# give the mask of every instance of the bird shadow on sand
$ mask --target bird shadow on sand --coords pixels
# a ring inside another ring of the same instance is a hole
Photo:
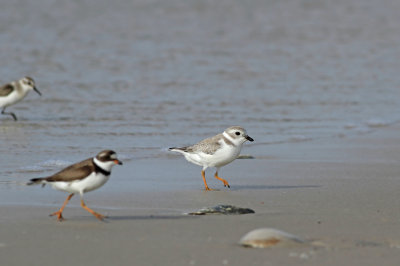
[[[231,186],[230,190],[232,191],[249,190],[272,190],[291,189],[300,189],[315,188],[319,188],[322,186],[318,185],[234,185],[236,186]]]
[[[129,220],[169,220],[188,219],[194,219],[194,217],[185,215],[181,214],[183,215],[118,215],[108,216],[105,221],[105,222],[109,221],[110,222],[114,221]]]

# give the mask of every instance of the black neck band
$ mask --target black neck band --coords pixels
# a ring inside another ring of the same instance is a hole
[[[108,176],[112,173],[110,172],[105,170],[96,164],[94,160],[93,159],[93,163],[95,168],[95,172],[98,173],[100,172],[101,173],[106,176]]]

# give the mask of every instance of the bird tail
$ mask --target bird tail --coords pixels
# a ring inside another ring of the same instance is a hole
[[[171,147],[173,148],[170,148],[167,150],[181,153],[184,153],[188,151],[187,147],[179,147],[181,148],[175,147]]]
[[[42,184],[42,187],[45,186],[46,182],[45,184],[46,178],[32,178],[34,179],[30,179],[30,181],[26,184],[29,185],[33,185]]]

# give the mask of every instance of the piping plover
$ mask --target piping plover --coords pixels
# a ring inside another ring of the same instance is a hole
[[[12,112],[5,112],[5,109],[9,106],[14,104],[22,100],[27,94],[30,90],[34,90],[36,92],[40,95],[42,94],[39,91],[35,86],[35,83],[33,79],[29,77],[25,77],[19,80],[11,82],[0,87],[0,108],[2,108],[1,114],[11,115],[16,122],[17,120],[16,115]]]
[[[194,145],[180,148],[170,148],[169,150],[182,153],[189,162],[202,166],[203,168],[201,172],[205,186],[205,190],[211,190],[206,183],[205,174],[205,170],[210,167],[216,167],[216,171],[214,177],[223,182],[224,186],[229,188],[230,186],[226,180],[218,176],[218,172],[221,167],[228,164],[234,160],[239,156],[243,144],[246,140],[255,141],[250,137],[248,136],[245,129],[239,126],[233,126],[228,128],[222,133],[212,137],[205,139]]]
[[[63,210],[69,201],[75,193],[79,193],[81,198],[81,206],[100,220],[106,217],[92,210],[85,205],[83,198],[84,193],[97,189],[107,182],[111,173],[111,168],[116,164],[122,165],[122,161],[118,160],[115,152],[111,150],[104,150],[97,154],[96,157],[87,159],[78,163],[71,165],[57,173],[48,177],[31,179],[28,185],[39,184],[45,185],[46,184],[51,184],[54,189],[71,193],[67,198],[61,208],[56,212],[49,215],[52,216],[57,215],[58,220],[61,221],[64,219],[62,215]]]

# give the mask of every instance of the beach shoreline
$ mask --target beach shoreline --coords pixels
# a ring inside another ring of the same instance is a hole
[[[163,176],[176,175],[171,180],[173,188],[140,192],[140,186],[136,193],[123,190],[122,194],[113,188],[91,194],[87,199],[88,206],[110,216],[105,222],[101,222],[79,207],[77,200],[65,209],[65,221],[61,223],[48,216],[64,199],[65,193],[52,194],[47,206],[28,204],[7,204],[7,199],[3,197],[0,212],[0,252],[2,265],[47,265],[55,262],[59,265],[127,264],[140,265],[295,265],[302,263],[309,265],[396,265],[399,259],[400,237],[399,227],[400,221],[398,190],[400,147],[399,124],[395,124],[364,135],[334,139],[328,142],[322,141],[307,142],[279,147],[281,152],[272,157],[236,161],[224,169],[224,175],[229,177],[231,189],[227,189],[210,177],[210,187],[219,188],[219,191],[204,192],[200,180],[194,179],[198,173],[181,158],[157,159],[153,163],[171,167],[170,172],[160,169],[158,175],[151,174],[156,183]],[[260,250],[240,247],[237,242],[247,232],[260,227],[275,228],[308,239],[317,240],[323,243],[323,247],[284,247]],[[194,211],[202,207],[211,207],[219,204],[228,204],[253,209],[255,214],[233,215],[187,216],[185,212]],[[40,198],[44,202],[50,190],[37,189],[31,199]],[[145,175],[144,169],[140,168],[131,177]],[[131,161],[132,165],[147,163]],[[268,154],[272,154],[276,151],[272,147]],[[23,193],[27,188],[12,193]],[[292,152],[282,152],[291,147]],[[188,184],[183,181],[187,178]]]

